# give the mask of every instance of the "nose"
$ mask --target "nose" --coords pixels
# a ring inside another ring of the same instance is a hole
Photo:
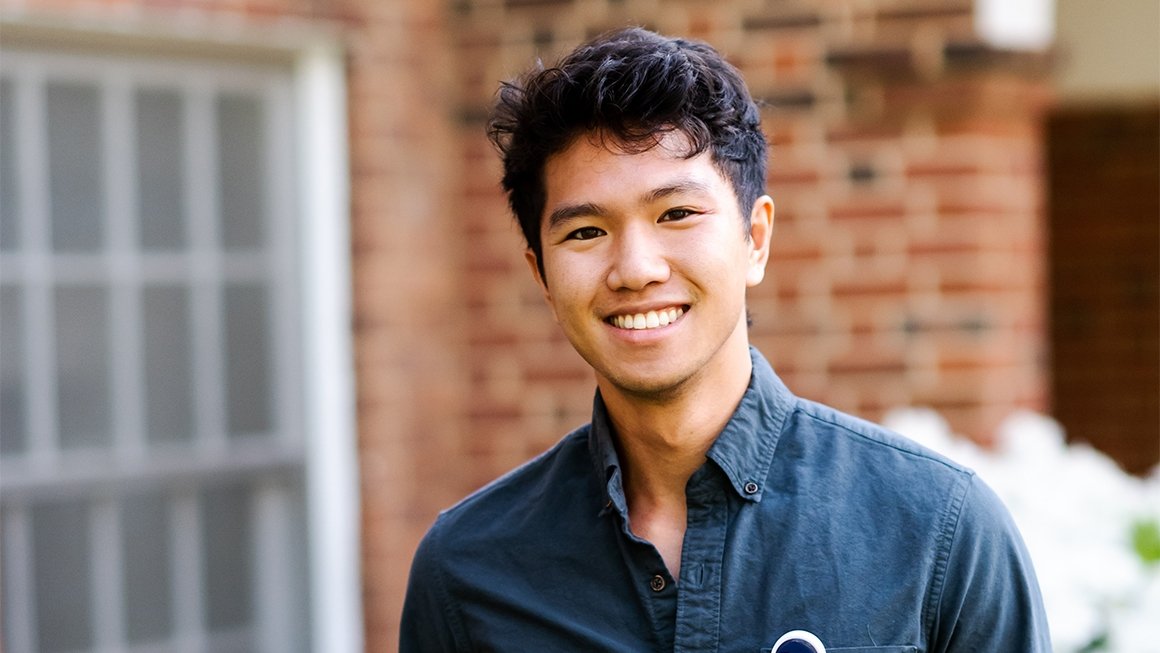
[[[607,284],[613,290],[641,290],[653,283],[662,283],[668,280],[671,271],[663,243],[648,227],[634,225],[623,229],[614,236],[615,242],[612,251],[612,258],[607,276]]]

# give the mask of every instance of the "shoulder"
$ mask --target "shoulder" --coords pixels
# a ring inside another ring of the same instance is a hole
[[[480,540],[490,537],[517,537],[520,530],[536,523],[534,516],[560,507],[557,502],[581,494],[590,494],[585,489],[593,486],[593,467],[588,451],[589,425],[574,430],[546,451],[487,484],[440,513],[431,529],[430,537],[446,532],[453,533],[458,541]]]
[[[825,456],[815,456],[847,473],[865,488],[874,484],[895,486],[901,493],[941,499],[947,511],[948,526],[960,537],[977,530],[991,528],[1007,532],[1015,530],[1010,515],[997,494],[970,468],[886,428],[811,401],[798,398],[797,409],[792,419],[799,436],[813,441],[809,444]]]
[[[1008,511],[994,491],[976,476],[972,478],[949,529],[945,554],[941,556],[926,619],[936,625],[933,638],[945,647],[937,650],[1015,650],[1033,652],[1051,651],[1051,645],[1042,596],[1030,556],[1019,531]]]
[[[774,480],[794,489],[795,494],[808,498],[810,504],[847,523],[884,529],[883,538],[900,537],[910,542],[915,554],[947,557],[966,520],[976,530],[1006,530],[1007,513],[993,493],[984,487],[974,471],[905,437],[880,426],[814,402],[798,399],[778,442],[775,468],[779,476]]]
[[[807,448],[814,454],[813,459],[841,467],[846,471],[856,473],[861,480],[878,477],[908,480],[910,485],[916,480],[937,481],[938,485],[952,485],[964,492],[975,476],[973,470],[884,427],[806,399],[796,398],[795,406],[782,436],[788,436],[787,446]]]
[[[815,472],[836,484],[846,483],[840,492],[844,509],[872,514],[878,528],[908,531],[908,538],[925,531],[919,550],[929,557],[929,587],[922,618],[939,650],[1001,650],[1050,651],[1041,597],[1033,567],[1018,529],[1000,498],[974,471],[885,428],[806,400],[799,400],[791,421],[797,435],[790,438],[800,449],[813,449],[810,466],[824,471]]]
[[[557,512],[568,510],[561,502],[582,500],[577,495],[592,495],[590,491],[575,491],[584,484],[592,486],[592,467],[587,447],[588,426],[573,431],[547,451],[486,485],[439,514],[420,542],[412,560],[402,620],[401,651],[472,650],[464,609],[464,587],[476,590],[495,586],[497,577],[511,577],[527,563],[524,549],[536,541],[537,536],[550,531]]]
[[[779,455],[798,459],[798,473],[808,476],[815,493],[841,514],[843,524],[858,523],[860,516],[871,515],[876,529],[889,539],[893,531],[927,563],[914,565],[929,570],[929,584],[922,618],[937,645],[932,650],[1049,650],[1041,598],[1031,562],[1017,528],[1002,501],[973,470],[885,428],[807,400],[799,399],[778,444]],[[956,638],[967,644],[962,647],[951,643]],[[824,483],[826,493],[815,490]]]

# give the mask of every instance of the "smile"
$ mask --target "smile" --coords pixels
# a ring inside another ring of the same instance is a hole
[[[618,328],[632,330],[638,330],[653,329],[667,326],[675,321],[683,315],[685,311],[684,307],[672,307],[670,308],[633,314],[611,316],[605,321]]]

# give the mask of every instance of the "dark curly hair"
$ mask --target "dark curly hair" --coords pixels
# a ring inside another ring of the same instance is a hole
[[[687,158],[710,150],[712,160],[733,188],[747,224],[752,206],[765,190],[767,144],[760,125],[759,111],[738,71],[707,44],[662,36],[638,27],[606,33],[573,51],[552,68],[539,63],[515,81],[502,83],[488,125],[488,137],[501,153],[504,167],[503,186],[520,227],[543,272],[540,226],[546,198],[544,171],[547,160],[567,148],[581,134],[597,134],[630,154],[649,150],[668,132],[680,131],[688,141]]]

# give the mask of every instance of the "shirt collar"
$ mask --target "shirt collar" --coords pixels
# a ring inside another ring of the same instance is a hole
[[[725,473],[736,493],[745,500],[760,502],[764,492],[768,472],[783,425],[792,408],[793,397],[758,350],[751,346],[752,373],[748,387],[733,415],[706,455]],[[611,422],[598,389],[594,401],[589,443],[589,449],[599,481],[604,489],[603,514],[615,508],[620,514],[628,514],[618,454],[615,447]]]
[[[794,403],[793,396],[777,376],[763,355],[751,345],[752,374],[749,385],[732,417],[706,455],[719,466],[729,479],[735,491],[743,499],[760,502],[764,492],[769,470],[782,429]]]
[[[622,515],[627,515],[627,504],[623,489],[623,483],[618,454],[615,447],[611,422],[599,389],[595,393],[589,441],[589,449],[599,481],[604,490],[604,496],[600,514],[604,515],[614,508]]]

